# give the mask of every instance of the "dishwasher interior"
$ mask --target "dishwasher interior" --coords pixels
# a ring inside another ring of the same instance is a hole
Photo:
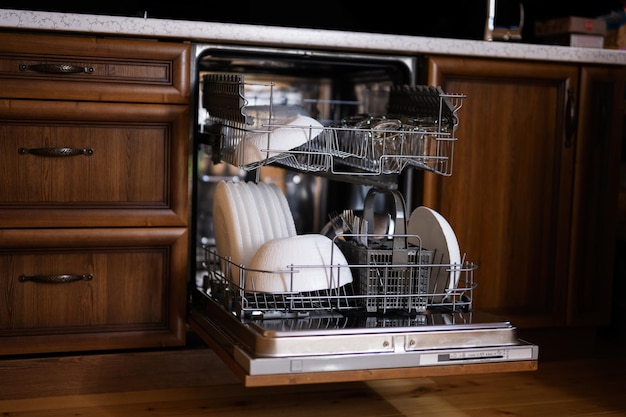
[[[190,323],[239,372],[248,376],[285,376],[292,384],[295,376],[335,372],[339,381],[346,372],[507,363],[512,371],[518,363],[525,369],[536,367],[539,347],[519,339],[511,322],[472,310],[472,293],[479,288],[472,275],[478,266],[464,257],[445,219],[431,209],[420,206],[419,183],[423,171],[452,176],[458,112],[467,98],[461,93],[415,84],[415,58],[288,49],[196,45],[197,118],[193,157],[193,272],[190,282]],[[292,228],[276,229],[276,212],[287,217]],[[263,251],[271,243],[282,244]],[[267,261],[283,257],[279,263]]]

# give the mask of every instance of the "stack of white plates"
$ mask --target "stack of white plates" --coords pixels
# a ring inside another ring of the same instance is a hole
[[[230,267],[224,261],[222,268],[229,278],[239,286],[251,291],[275,292],[310,291],[337,287],[352,281],[352,277],[343,254],[330,239],[322,235],[297,235],[294,220],[285,196],[276,184],[244,182],[220,181],[216,187],[213,209],[214,225],[217,252],[220,256],[231,259]],[[301,265],[297,272],[284,274],[286,270],[294,270],[294,265]]]
[[[295,224],[287,199],[279,187],[274,184],[248,182],[247,185],[253,189],[256,187],[261,196],[256,202],[256,208],[264,220],[272,224],[272,233],[268,233],[268,239],[292,236],[297,235]]]
[[[213,209],[213,215],[214,231],[216,242],[216,248],[219,255],[223,257],[228,258],[236,265],[241,265],[244,259],[243,250],[244,233],[247,233],[247,225],[239,211],[239,204],[231,183],[222,181],[217,183],[214,196]],[[239,270],[230,270],[228,264],[222,263],[222,269],[233,278],[237,277]]]
[[[258,184],[246,182],[219,181],[216,187],[213,205],[213,214],[217,253],[226,258],[230,258],[235,265],[248,265],[253,256],[261,245],[268,239],[291,236],[296,234],[295,225],[293,218],[285,197],[276,185]],[[238,268],[235,273],[239,273]]]

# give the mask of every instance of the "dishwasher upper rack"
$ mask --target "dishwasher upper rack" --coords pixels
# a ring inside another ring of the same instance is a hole
[[[309,125],[286,125],[282,119],[278,119],[273,109],[278,106],[273,103],[274,83],[247,83],[242,74],[207,74],[203,76],[202,104],[208,115],[201,133],[211,148],[212,159],[216,163],[223,161],[246,171],[254,170],[265,165],[275,164],[303,172],[325,173],[352,176],[396,174],[408,167],[414,167],[446,176],[452,176],[455,134],[459,121],[457,112],[462,106],[465,95],[444,93],[439,87],[421,86],[392,86],[389,96],[388,115],[377,116],[357,115],[342,121],[327,123],[319,129]],[[269,90],[264,94],[269,100],[267,115],[261,121],[253,116],[245,94],[247,85]],[[303,144],[289,149],[272,148],[271,137],[277,129],[285,130],[296,129],[307,138]],[[251,151],[251,137],[258,141],[259,137],[267,139],[264,144]],[[247,156],[251,152],[262,155],[252,162]]]
[[[451,289],[442,289],[434,294],[420,288],[419,292],[398,292],[398,287],[391,287],[392,291],[388,293],[383,292],[362,294],[355,291],[355,282],[334,287],[330,289],[306,292],[289,291],[283,292],[258,292],[246,290],[245,285],[249,269],[244,266],[233,263],[230,258],[220,256],[212,246],[204,245],[203,249],[205,254],[204,267],[207,273],[203,278],[202,290],[235,316],[241,318],[287,318],[308,317],[311,313],[330,312],[358,312],[369,313],[365,306],[375,301],[380,307],[374,315],[380,316],[390,312],[405,315],[412,313],[422,313],[428,309],[435,308],[452,312],[471,311],[473,289],[477,288],[473,274],[478,265],[464,260],[461,264],[402,264],[374,265],[384,275],[394,275],[387,272],[399,268],[441,268],[459,273],[458,285]],[[350,263],[349,267],[354,271],[371,271],[373,265],[359,265]],[[311,268],[311,265],[290,265],[291,274],[297,274],[300,268]],[[337,265],[318,265],[319,268],[337,268]],[[398,307],[399,304],[412,307],[412,311]],[[273,271],[278,274],[286,271]],[[230,271],[238,271],[234,275]]]

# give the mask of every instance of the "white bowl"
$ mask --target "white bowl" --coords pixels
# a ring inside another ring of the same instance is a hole
[[[305,234],[269,240],[261,246],[251,261],[246,275],[245,288],[248,291],[279,293],[286,292],[306,292],[326,290],[340,287],[351,282],[353,278],[347,261],[340,249],[336,246],[332,240],[322,234]]]
[[[260,131],[248,132],[243,139],[238,144],[235,151],[237,165],[243,166],[251,164],[276,157],[283,153],[298,147],[318,136],[323,130],[323,125],[313,118],[303,115],[299,115],[277,122],[275,126],[269,127],[267,131]]]

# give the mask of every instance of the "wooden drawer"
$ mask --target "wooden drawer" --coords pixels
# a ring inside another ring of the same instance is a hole
[[[186,304],[186,247],[187,233],[185,228],[123,228],[119,229],[53,229],[0,230],[0,350],[0,354],[21,354],[42,352],[113,349],[158,346],[174,346],[184,343]]]
[[[188,112],[186,105],[119,104],[86,102],[64,102],[13,100],[0,100],[0,209],[0,227],[42,227],[145,226],[149,225],[168,226],[187,225],[187,216]],[[67,149],[84,152],[67,156]]]
[[[93,37],[76,37],[53,35],[20,34],[0,33],[0,98],[34,98],[126,102],[189,103],[189,85],[190,47],[189,43],[160,42],[137,40],[106,39]]]

